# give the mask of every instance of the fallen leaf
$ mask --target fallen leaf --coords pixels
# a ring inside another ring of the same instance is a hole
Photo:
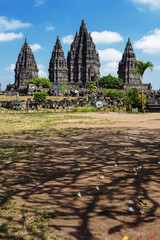
[[[149,235],[147,236],[149,240],[154,238],[154,235]]]
[[[129,240],[130,237],[126,236],[121,239],[123,240]]]

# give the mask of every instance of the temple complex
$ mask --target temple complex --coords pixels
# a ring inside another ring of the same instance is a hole
[[[53,50],[49,64],[49,78],[52,83],[53,87],[47,90],[40,86],[35,87],[31,84],[27,86],[26,82],[30,80],[38,77],[38,70],[36,62],[34,56],[26,38],[24,44],[21,49],[20,53],[19,53],[15,68],[15,83],[7,85],[6,92],[13,94],[18,94],[31,95],[35,91],[47,91],[51,93],[49,94],[54,94],[55,90],[55,86],[64,81],[69,86],[70,90],[76,90],[76,92],[78,88],[86,89],[90,81],[95,81],[99,87],[100,71],[100,61],[99,56],[94,43],[90,34],[89,35],[84,19],[82,21],[79,32],[76,32],[75,36],[70,48],[66,61],[60,40],[58,36]],[[123,89],[134,88],[138,88],[140,91],[141,85],[140,80],[140,76],[135,74],[135,65],[136,57],[129,37],[123,54],[122,59],[119,63],[118,70],[118,77],[123,79]],[[145,89],[150,89],[152,88],[151,84],[143,84]]]
[[[94,81],[98,82],[100,78],[100,63],[99,56],[94,43],[90,34],[88,34],[87,28],[84,20],[82,20],[82,23],[78,34],[76,31],[76,34],[73,42],[72,42],[70,51],[68,53],[67,61],[68,71],[69,69],[68,75],[68,79],[70,84],[74,84],[80,87],[85,87],[89,81]]]
[[[49,78],[52,83],[56,85],[57,85],[61,82],[65,82],[68,83],[68,74],[67,63],[65,59],[63,50],[58,36],[57,37],[56,44],[55,44],[50,61],[49,66]]]
[[[119,63],[118,72],[118,77],[122,79],[123,79],[123,87],[126,88],[139,88],[140,86],[140,76],[135,74],[135,66],[134,62],[136,61],[136,57],[131,43],[130,38],[128,38],[128,41],[126,45],[125,50],[123,54],[122,59]]]

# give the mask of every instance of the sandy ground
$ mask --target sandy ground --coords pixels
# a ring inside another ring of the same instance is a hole
[[[83,115],[92,117],[96,120],[110,120],[116,123],[109,125],[64,124],[57,125],[57,128],[66,127],[78,127],[85,128],[84,132],[72,136],[52,139],[45,137],[30,139],[24,139],[23,135],[12,139],[4,139],[4,141],[21,141],[23,137],[23,143],[44,144],[47,153],[39,159],[35,156],[29,164],[26,162],[17,164],[9,170],[15,173],[20,173],[31,179],[24,185],[18,185],[19,191],[14,198],[18,201],[25,202],[29,208],[43,209],[55,212],[57,217],[53,219],[51,224],[55,233],[59,233],[63,236],[68,236],[72,240],[120,240],[125,236],[129,236],[131,240],[147,240],[151,234],[153,240],[160,240],[160,164],[157,163],[160,161],[160,113],[144,114],[106,113],[89,113]],[[133,213],[128,211],[129,207],[135,209]],[[129,205],[129,200],[133,200],[133,205]],[[140,214],[140,210],[144,210],[144,214]]]

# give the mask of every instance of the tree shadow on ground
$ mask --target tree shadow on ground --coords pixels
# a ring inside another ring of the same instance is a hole
[[[72,136],[54,139],[41,138],[41,142],[33,141],[34,145],[41,144],[41,155],[32,154],[29,160],[9,166],[8,170],[13,172],[17,179],[23,179],[22,182],[12,181],[3,185],[5,195],[9,189],[17,188],[18,192],[11,194],[16,199],[24,201],[30,210],[37,209],[50,211],[56,213],[56,219],[51,221],[51,226],[58,232],[62,232],[78,240],[95,240],[116,237],[123,234],[124,230],[141,227],[143,230],[144,224],[150,224],[152,228],[155,223],[159,225],[160,209],[159,179],[160,169],[158,164],[160,153],[160,140],[159,129],[152,130],[138,129],[134,133],[134,129],[130,128],[121,129],[117,128],[112,128],[104,129],[101,128],[97,129],[87,129],[85,133],[81,133],[77,136]],[[131,198],[134,202],[135,213],[128,213],[128,202]],[[139,197],[148,205],[145,208],[140,204]],[[145,209],[145,214],[143,215],[138,212]],[[79,191],[83,197],[78,197]],[[142,166],[136,170],[133,169]],[[104,178],[100,178],[103,174]],[[1,169],[6,171],[6,168]]]

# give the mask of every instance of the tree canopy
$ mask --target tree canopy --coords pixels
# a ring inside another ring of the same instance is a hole
[[[101,78],[100,79],[99,83],[101,87],[105,88],[114,89],[118,89],[122,88],[123,84],[123,80],[120,78],[115,77],[110,74],[106,76],[104,76]]]
[[[89,89],[90,87],[91,92],[96,92],[97,86],[96,87],[96,82],[92,81],[91,80],[88,84]]]
[[[66,92],[67,90],[67,84],[64,82],[62,82],[58,84],[58,90],[62,92]]]
[[[51,84],[50,79],[42,78],[36,78],[32,79],[25,83],[28,84],[26,85],[33,84],[37,86],[39,86],[40,82],[42,84],[43,88],[48,88],[52,87],[52,82]]]

